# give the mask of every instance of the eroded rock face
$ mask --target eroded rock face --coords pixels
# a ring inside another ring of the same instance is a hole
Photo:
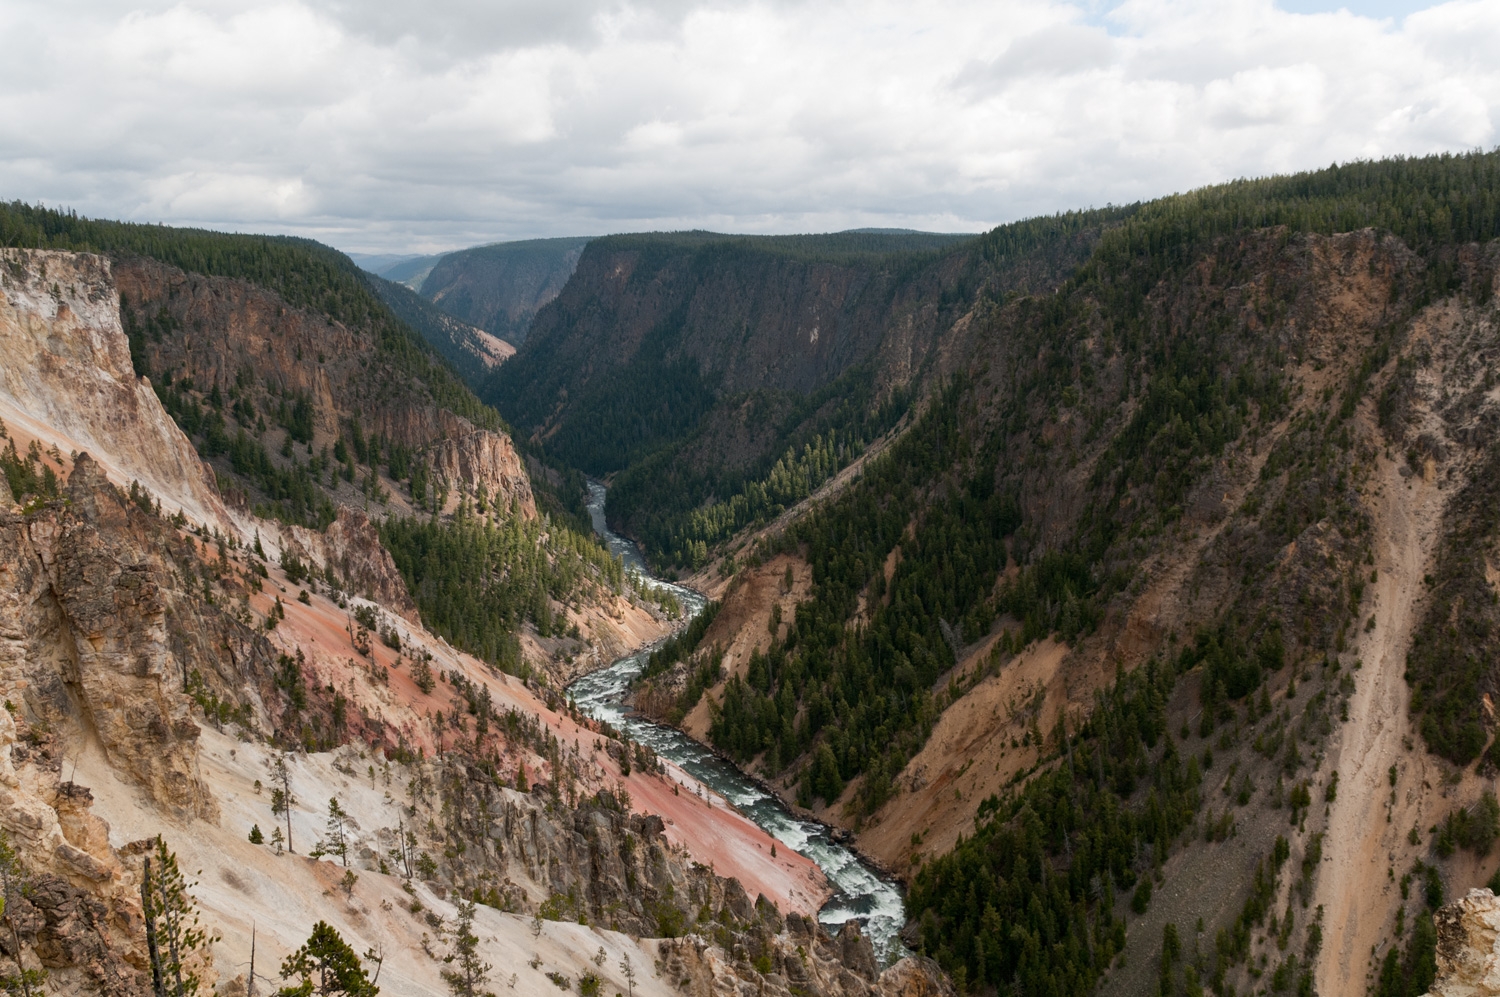
[[[139,509],[111,485],[89,454],[81,454],[67,483],[66,502],[54,503],[27,516],[0,510],[0,694],[32,717],[95,737],[115,767],[144,786],[157,802],[178,813],[214,820],[218,811],[212,795],[196,774],[198,727],[190,715],[189,688],[195,685],[236,702],[257,702],[268,691],[275,655],[266,639],[202,598],[200,576],[213,571],[207,552],[164,521]],[[0,783],[7,777],[0,763]]]
[[[109,261],[97,255],[35,250],[0,249],[0,412],[30,430],[43,425],[66,437],[75,449],[89,451],[106,464],[119,481],[139,480],[155,494],[167,496],[195,522],[226,522],[226,511],[192,444],[160,406],[148,382],[135,376]],[[11,504],[0,494],[0,506]]]
[[[1442,907],[1433,915],[1437,936],[1437,978],[1431,991],[1432,997],[1489,997],[1500,994],[1500,900],[1488,889],[1476,888],[1460,899]]]
[[[584,918],[590,923],[641,937],[659,938],[657,972],[680,992],[698,997],[736,997],[745,993],[831,997],[951,997],[954,991],[934,962],[909,957],[882,971],[869,941],[851,921],[834,937],[814,920],[794,913],[783,916],[765,896],[751,897],[737,879],[720,876],[666,840],[661,817],[628,813],[605,791],[570,808],[540,782],[528,793],[493,788],[452,760],[431,772],[432,781],[443,787],[441,804],[431,802],[448,820],[447,837],[428,837],[436,824],[412,821],[429,852],[463,839],[464,851],[441,866],[436,887],[462,895],[499,883],[494,903],[527,914],[552,905],[551,917]],[[389,829],[381,832],[381,849],[396,844]],[[373,850],[363,861],[375,862]]]
[[[199,729],[189,716],[183,690],[185,663],[177,659],[168,622],[170,571],[130,527],[131,510],[87,454],[80,455],[68,484],[68,504],[58,504],[25,518],[0,512],[0,633],[6,638],[0,652],[0,684],[7,696],[49,722],[71,720],[95,734],[112,761],[147,787],[155,799],[185,813],[212,818],[216,810],[211,794],[194,773],[193,756]]]
[[[396,613],[415,625],[421,625],[418,610],[388,550],[381,545],[377,528],[365,512],[348,506],[340,506],[335,521],[322,533],[298,527],[288,528],[286,542],[289,549],[314,567],[331,566],[340,579],[356,594],[363,595]]]
[[[0,825],[29,879],[29,889],[12,895],[6,913],[16,935],[7,934],[3,944],[7,962],[13,958],[13,939],[20,939],[22,964],[50,972],[48,992],[61,994],[146,995],[150,983],[140,968],[146,965],[140,930],[143,922],[138,900],[139,881],[126,856],[109,846],[109,824],[92,811],[93,795],[87,788],[62,779],[63,744],[46,727],[15,719],[9,710],[0,710]]]
[[[434,475],[451,489],[475,495],[482,488],[489,501],[504,509],[514,504],[521,514],[529,518],[536,518],[536,508],[526,470],[509,437],[488,431],[477,431],[455,438],[442,440],[432,445],[427,452]]]

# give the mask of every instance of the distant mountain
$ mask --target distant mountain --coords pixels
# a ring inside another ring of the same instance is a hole
[[[511,344],[445,312],[405,285],[370,273],[367,282],[384,303],[399,317],[414,329],[444,357],[467,382],[474,383],[487,375],[490,369],[514,354],[515,348]]]
[[[377,275],[390,281],[404,285],[414,291],[420,291],[424,281],[438,262],[444,258],[443,254],[417,256],[396,262]]]
[[[403,254],[371,254],[347,253],[348,257],[362,270],[383,278],[403,285],[418,292],[423,281],[436,263],[443,258],[443,254],[429,255]]]
[[[416,258],[416,254],[371,254],[350,252],[345,254],[360,268],[373,273],[382,274],[390,268],[400,263]]]
[[[542,306],[556,298],[573,273],[588,237],[575,237],[506,242],[454,252],[436,260],[420,285],[422,295],[445,311],[508,342],[519,345],[528,335],[532,318]],[[415,273],[418,260],[412,260],[381,275],[412,287],[414,279],[399,275],[410,269]]]

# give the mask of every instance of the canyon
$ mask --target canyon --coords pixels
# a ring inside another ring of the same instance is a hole
[[[253,938],[259,989],[318,919],[380,956],[380,986],[394,993],[440,992],[460,899],[479,897],[480,954],[497,970],[492,983],[539,993],[551,974],[644,992],[730,993],[746,979],[774,993],[945,993],[937,971],[909,960],[883,972],[855,927],[833,939],[811,919],[827,890],[815,865],[790,851],[773,858],[772,840],[720,798],[575,712],[540,672],[525,681],[503,674],[429,633],[367,514],[344,505],[324,531],[256,517],[242,502],[220,500],[214,475],[133,369],[116,294],[191,331],[160,341],[153,363],[216,384],[253,362],[315,400],[312,443],[336,436],[349,394],[339,370],[279,365],[287,354],[343,346],[342,363],[358,363],[358,344],[342,329],[281,310],[253,288],[198,280],[82,254],[7,250],[0,264],[0,349],[22,377],[3,384],[5,432],[19,463],[59,483],[22,509],[7,492],[0,514],[4,701],[1,822],[31,885],[5,911],[21,945],[0,944],[17,964],[45,970],[54,993],[149,993],[149,967],[140,902],[141,857],[159,835],[194,874],[192,893],[213,934],[197,969],[205,987],[243,994]],[[400,416],[365,406],[367,424],[434,451],[432,470],[460,490],[484,486],[518,518],[538,515],[504,434],[466,427],[441,409]],[[640,617],[625,645],[666,632],[671,622],[625,591],[609,613]],[[327,799],[335,797],[347,822],[339,859],[319,850]],[[279,759],[289,767],[293,802],[278,819],[265,788]],[[281,825],[286,849],[246,840],[251,828]],[[226,334],[242,351],[217,359],[203,343]]]

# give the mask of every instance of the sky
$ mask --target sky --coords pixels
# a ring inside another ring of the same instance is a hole
[[[660,0],[0,0],[0,198],[73,208],[88,216],[306,235],[354,252],[432,252],[515,238],[688,228],[744,232],[808,232],[872,226],[967,232],[1038,214],[1149,198],[1233,178],[1316,168],[1349,160],[1495,148],[1500,142],[1500,0],[1325,2],[1318,0],[949,0],[844,2]]]

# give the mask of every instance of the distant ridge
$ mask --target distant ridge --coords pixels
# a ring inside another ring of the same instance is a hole
[[[437,259],[418,286],[421,294],[446,312],[494,336],[517,345],[525,340],[535,313],[559,294],[577,266],[580,255],[591,237],[568,237],[504,242],[457,251]],[[394,268],[384,276],[413,287],[417,260]],[[399,275],[409,267],[414,271],[410,279]]]

